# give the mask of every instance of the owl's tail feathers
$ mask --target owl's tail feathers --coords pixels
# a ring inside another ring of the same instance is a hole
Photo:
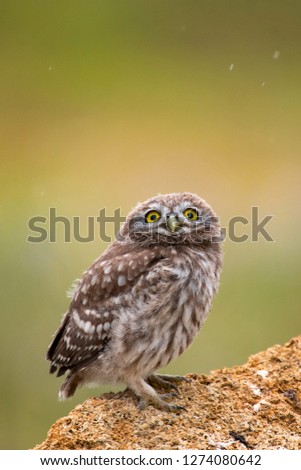
[[[59,393],[59,401],[63,401],[73,396],[76,390],[80,383],[80,379],[78,375],[79,374],[71,374],[66,377],[66,378],[61,387]]]

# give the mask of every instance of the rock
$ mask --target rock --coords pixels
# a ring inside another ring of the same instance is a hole
[[[160,411],[151,406],[140,412],[137,408],[137,398],[129,391],[106,394],[96,398],[92,398],[77,406],[65,417],[58,420],[50,429],[46,440],[34,449],[219,449],[301,449],[301,336],[293,339],[283,346],[277,345],[250,357],[245,365],[213,371],[208,375],[188,374],[189,383],[183,382],[180,386],[181,396],[174,401],[186,407],[186,411],[174,413]]]

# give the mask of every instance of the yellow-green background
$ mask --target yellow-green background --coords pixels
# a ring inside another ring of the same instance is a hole
[[[61,379],[48,375],[45,351],[68,303],[65,292],[71,283],[106,246],[97,239],[92,243],[64,243],[62,230],[58,230],[57,243],[28,243],[28,219],[36,215],[47,216],[50,206],[66,217],[81,216],[83,236],[88,216],[97,216],[100,208],[106,207],[109,215],[119,206],[125,215],[135,204],[159,192],[190,191],[198,193],[212,204],[225,227],[234,215],[250,216],[252,206],[259,206],[260,216],[271,214],[274,218],[267,227],[276,241],[239,244],[226,240],[221,290],[205,327],[189,351],[167,368],[171,373],[207,372],[211,369],[243,363],[249,355],[300,333],[300,265],[301,5],[299,1],[261,0],[158,0],[146,1],[60,0],[28,1],[0,0],[0,46],[1,268],[0,276],[1,296],[1,427],[0,448],[28,448],[43,440],[51,423],[91,394],[99,394],[101,389],[80,391],[71,401],[63,404],[56,400]]]

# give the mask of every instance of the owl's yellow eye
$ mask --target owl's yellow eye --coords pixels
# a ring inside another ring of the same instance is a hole
[[[198,214],[196,210],[192,208],[189,208],[184,211],[184,216],[191,221],[197,220],[198,216]]]
[[[153,223],[157,221],[161,218],[161,213],[155,210],[152,210],[148,212],[145,217],[146,222],[151,223]]]

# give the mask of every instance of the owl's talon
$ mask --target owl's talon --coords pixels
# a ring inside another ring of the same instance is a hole
[[[152,387],[156,387],[165,389],[170,390],[174,390],[179,396],[180,392],[178,386],[170,381],[164,379],[161,375],[157,374],[155,376],[155,374],[150,376],[147,379],[147,381]]]
[[[167,404],[166,408],[165,409],[169,411],[175,412],[185,410],[183,411],[187,411],[187,409],[183,406],[175,404]]]
[[[138,402],[138,406],[137,404],[138,410],[143,411],[147,406],[147,404],[141,397]]]
[[[159,395],[161,394],[156,393],[154,389],[144,380],[140,379],[139,381],[132,382],[130,387],[137,395],[139,400],[137,405],[139,410],[144,410],[148,405],[152,405],[156,408],[160,410],[171,411],[177,411],[185,409],[183,406],[177,405],[164,400],[166,397],[167,399],[177,397],[177,393],[173,392]]]
[[[153,387],[165,388],[165,389],[169,390],[173,390],[179,395],[180,395],[180,391],[178,387],[177,383],[184,382],[189,383],[192,381],[184,376],[173,375],[161,374],[152,374],[154,375],[150,375],[147,379],[147,382]]]
[[[159,396],[161,399],[170,398],[177,398],[178,396],[178,394],[174,392],[169,392],[171,393],[160,394]]]
[[[178,395],[180,394],[179,389],[176,384],[172,384],[161,379],[156,377],[157,376],[151,376],[151,379],[149,378],[148,377],[147,381],[152,387],[157,388],[155,387],[167,390],[174,390]]]
[[[191,380],[184,376],[177,375],[161,374],[156,374],[155,376],[161,379],[165,382],[172,384],[182,382],[190,383],[191,381]]]

